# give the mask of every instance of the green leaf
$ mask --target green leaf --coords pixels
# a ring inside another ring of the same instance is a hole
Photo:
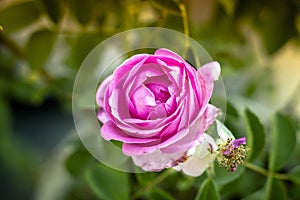
[[[262,188],[258,190],[242,199],[243,200],[264,200],[263,195],[264,197],[265,189],[266,188]]]
[[[87,150],[83,147],[79,147],[76,151],[69,156],[65,162],[65,164],[66,168],[71,175],[75,177],[77,177],[81,175],[88,166],[88,165],[92,163],[93,159]]]
[[[276,179],[270,176],[269,176],[266,184],[265,199],[268,200],[284,200],[288,199],[287,192],[287,191],[284,185],[281,180]]]
[[[161,189],[157,188],[153,188],[153,190],[152,188],[149,194],[151,200],[175,200],[175,198],[174,198],[168,193]]]
[[[269,168],[271,171],[275,171],[280,169],[284,167],[284,166],[288,161],[292,154],[296,144],[296,131],[291,120],[286,116],[279,113],[276,113],[273,119],[272,127],[271,132],[271,144],[269,154],[270,152],[269,159]]]
[[[212,200],[216,200],[220,199],[220,196],[218,192],[217,187],[213,180],[209,178],[205,180],[201,186],[195,199],[196,200],[208,200],[206,199]]]
[[[294,168],[287,174],[290,179],[295,183],[300,186],[300,165],[298,165],[298,166]]]
[[[245,171],[245,167],[241,166],[238,166],[237,170],[234,172],[229,172],[223,168],[221,167],[215,167],[215,180],[218,185],[224,185],[229,183],[239,178]]]
[[[78,68],[79,68],[83,61],[90,51],[98,45],[104,39],[103,35],[97,34],[83,34],[85,35],[80,35],[72,40],[71,43],[71,50],[69,58],[70,65],[77,69]]]
[[[61,18],[62,14],[62,7],[61,0],[41,0],[42,3],[48,15],[53,22],[58,23]]]
[[[237,110],[229,100],[227,100],[226,109],[226,113],[227,117],[228,115],[234,118],[238,118],[239,116],[239,114]]]
[[[251,111],[248,109],[246,109],[246,114],[247,134],[247,144],[250,148],[250,150],[248,154],[248,160],[251,161],[257,158],[261,153],[264,148],[265,144],[265,131],[263,126],[256,115]]]
[[[85,0],[84,2],[80,0],[70,0],[70,6],[72,14],[74,15],[80,24],[84,25],[88,23],[91,19],[93,17],[95,5],[97,2],[94,0]]]
[[[146,185],[153,181],[153,180],[157,175],[157,173],[153,172],[149,172],[145,173],[136,173],[135,175],[137,179],[139,184],[144,185]]]
[[[86,171],[86,179],[88,184],[91,188],[94,193],[101,199],[106,200],[124,200],[129,199],[129,178],[127,173],[117,171],[101,164],[97,164],[97,165],[90,169]]]
[[[44,29],[36,32],[32,35],[26,45],[26,54],[28,61],[32,68],[36,69],[40,68],[44,68],[44,64],[45,64],[51,52],[55,42],[56,38],[56,34],[50,30]]]
[[[35,2],[31,1],[26,1],[28,2],[22,2],[8,7],[1,10],[0,13],[0,23],[3,28],[6,32],[13,32],[21,29],[31,24],[38,19],[39,15],[39,11],[37,7],[36,6]]]
[[[282,1],[278,1],[275,3],[269,4],[272,6],[263,7],[259,20],[259,27],[264,44],[266,49],[270,54],[274,53],[288,41],[291,37],[296,36],[297,38],[297,31],[295,25],[295,18],[297,9],[290,9],[291,4]]]

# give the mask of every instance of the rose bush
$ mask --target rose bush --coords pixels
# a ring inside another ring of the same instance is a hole
[[[139,54],[132,57],[123,62],[114,72],[102,82],[97,91],[96,96],[96,101],[99,107],[97,115],[99,120],[103,123],[101,130],[101,136],[106,140],[117,140],[123,142],[122,150],[125,155],[131,156],[136,165],[147,171],[156,171],[175,166],[186,159],[188,150],[199,144],[202,135],[215,120],[217,116],[218,109],[209,103],[212,93],[213,87],[213,82],[218,79],[220,72],[220,65],[216,62],[209,63],[196,70],[180,56],[169,50],[165,49],[159,49],[153,55],[147,54]]]

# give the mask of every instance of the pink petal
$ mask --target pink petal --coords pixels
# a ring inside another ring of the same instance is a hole
[[[126,60],[115,70],[113,74],[113,78],[110,86],[110,90],[113,90],[122,78],[122,77],[127,76],[128,76],[128,73],[133,73],[134,69],[133,71],[132,68],[140,69],[138,68],[143,65],[145,61],[151,55],[145,54],[140,54],[133,56]]]
[[[108,87],[112,79],[112,75],[109,76],[103,80],[98,89],[96,93],[96,101],[98,105],[98,106],[102,107],[103,105],[103,101],[106,88]]]
[[[198,73],[204,78],[207,83],[210,83],[216,80],[218,80],[220,73],[221,70],[220,65],[218,62],[211,62],[204,65],[198,69]]]
[[[138,155],[146,153],[150,153],[155,151],[161,148],[168,146],[173,143],[183,138],[188,132],[188,130],[182,130],[175,134],[170,138],[162,142],[162,141],[152,143],[142,144],[137,144],[139,143],[133,144],[123,144],[123,148],[122,149],[124,154],[129,155]],[[166,153],[169,154],[175,153],[170,151]],[[182,151],[181,151],[179,152],[184,152]],[[178,151],[177,152],[178,154]]]
[[[133,117],[136,118],[143,119],[147,119],[149,115],[149,112],[151,108],[151,106],[155,106],[156,105],[155,100],[155,98],[153,94],[145,85],[141,85],[133,94],[130,98],[136,111],[131,113],[136,116]]]
[[[220,66],[218,62],[212,62],[205,65],[198,69],[198,71],[197,71],[201,85],[202,97],[201,96],[202,102],[201,100],[202,113],[206,107],[206,106],[211,98],[211,97],[213,90],[213,85],[215,80],[217,80],[220,74]]]
[[[109,116],[107,115],[103,108],[99,108],[97,113],[97,117],[103,124],[110,120]]]
[[[168,50],[170,49],[160,48],[162,49],[158,49],[157,52],[156,50],[154,55],[157,55],[165,57],[169,57],[177,60],[181,62],[183,61],[185,62],[183,58],[177,54],[172,51]]]
[[[120,130],[113,122],[109,121],[103,125],[101,129],[101,133],[102,137],[106,140],[116,140],[121,141],[127,143],[148,143],[153,142],[158,140],[159,139],[151,138],[138,138],[130,137]]]
[[[162,152],[167,153],[173,153],[182,151],[186,151],[192,147],[193,145],[194,147],[194,142],[199,138],[204,131],[204,126],[203,122],[199,120],[199,121],[194,122],[187,130],[188,130],[188,135],[187,133],[184,137],[177,141],[173,143],[173,144],[161,149]]]
[[[219,109],[214,106],[210,104],[208,104],[205,111],[204,116],[206,125],[205,128],[204,132],[205,131],[206,131],[210,125],[214,123],[215,122],[219,112]]]
[[[213,106],[209,104],[208,105],[203,116],[200,116],[199,119],[190,124],[189,123],[190,127],[188,127],[188,134],[187,134],[179,140],[172,143],[172,145],[167,146],[161,149],[162,152],[167,153],[172,153],[182,151],[186,151],[191,148],[194,144],[194,142],[198,140],[201,136],[216,119],[216,118],[218,114],[218,109]]]
[[[160,119],[158,118],[162,119],[167,117],[167,110],[166,112],[164,104],[160,104],[156,106],[155,106],[150,109],[149,115],[149,119]]]

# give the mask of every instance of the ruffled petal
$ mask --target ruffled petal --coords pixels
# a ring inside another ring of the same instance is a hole
[[[128,76],[128,73],[134,73],[132,69],[134,68],[139,69],[139,67],[143,65],[145,61],[151,55],[145,54],[139,54],[134,56],[133,56],[129,59],[125,60],[114,72],[113,74],[113,78],[110,85],[110,92],[114,89],[119,82],[124,76]]]
[[[216,150],[217,146],[214,140],[210,135],[204,134],[204,141],[198,145],[196,146],[194,154],[193,154],[184,162],[179,164],[178,166],[174,167],[177,170],[181,170],[187,175],[197,177],[195,176],[200,176],[210,165],[215,159],[216,156],[210,151],[210,147],[212,150]]]
[[[158,140],[159,139],[151,138],[138,138],[128,137],[128,135],[124,134],[113,122],[109,121],[103,125],[101,129],[101,133],[102,137],[106,140],[116,140],[121,141],[127,143],[141,143],[141,144],[153,142]]]
[[[141,85],[133,94],[130,98],[133,105],[135,109],[134,110],[130,110],[130,112],[134,117],[135,118],[144,119],[148,119],[150,108],[151,110],[151,107],[156,105],[154,94],[144,85]]]
[[[198,73],[204,78],[207,83],[214,82],[212,81],[218,80],[220,73],[221,70],[220,65],[219,63],[215,61],[216,62],[211,62],[204,65],[198,69]]]
[[[181,62],[185,62],[185,60],[180,56],[172,51],[169,50],[164,48],[162,48],[157,50],[156,50],[154,55],[160,56],[167,57],[177,60]]]
[[[105,91],[109,85],[112,79],[112,75],[109,76],[103,80],[98,89],[96,93],[96,103],[97,103],[99,107],[103,107],[103,103]]]
[[[147,153],[140,155],[136,155],[132,156],[132,158],[135,164],[136,165],[140,167],[145,171],[160,171],[166,168],[170,168],[173,167],[176,162],[176,160],[182,156],[182,153],[168,154],[164,154],[159,150],[156,151],[151,153]]]

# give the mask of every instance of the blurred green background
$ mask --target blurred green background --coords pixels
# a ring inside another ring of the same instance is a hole
[[[190,33],[191,37],[198,41],[209,53],[213,59],[219,61],[222,67],[222,77],[226,87],[228,103],[228,115],[226,123],[235,133],[246,134],[246,128],[240,124],[246,107],[251,109],[266,128],[267,142],[270,137],[269,133],[271,116],[277,111],[285,114],[295,125],[295,136],[299,136],[300,98],[300,2],[296,0],[168,0],[46,0],[27,1],[23,0],[0,0],[0,24],[4,30],[0,32],[0,155],[1,199],[124,199],[124,196],[113,196],[121,190],[130,199],[193,199],[206,175],[196,179],[184,176],[179,173],[169,175],[150,173],[136,176],[113,171],[97,163],[85,150],[78,139],[74,126],[71,107],[72,99],[72,88],[76,73],[87,54],[104,39],[128,29],[147,26],[163,27],[183,32],[182,11],[179,5],[184,5],[186,9]],[[231,178],[217,182],[222,199],[240,199],[260,189],[265,179],[251,171],[247,171],[237,183],[237,179],[241,173],[229,174]],[[275,181],[275,188],[290,188],[285,197],[300,199],[298,187],[287,180],[285,187]],[[286,173],[299,164],[300,151],[298,147],[288,165],[279,172]],[[267,158],[267,149],[257,161],[264,168],[268,167]],[[257,193],[255,197],[260,200],[261,194]],[[226,183],[232,183],[231,188]]]

